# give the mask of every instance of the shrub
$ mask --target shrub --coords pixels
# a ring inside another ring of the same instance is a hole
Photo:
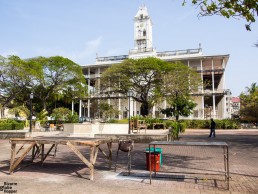
[[[178,139],[179,134],[180,130],[180,123],[178,122],[172,122],[170,126],[170,131],[171,139],[175,140]]]
[[[0,130],[20,130],[24,128],[24,123],[0,123]]]

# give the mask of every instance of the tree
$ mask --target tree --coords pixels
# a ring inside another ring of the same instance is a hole
[[[155,102],[156,102],[160,95],[159,91],[162,84],[162,74],[170,69],[171,64],[156,58],[150,57],[149,58],[139,59],[128,59],[124,61],[120,64],[115,64],[110,67],[103,72],[101,79],[101,89],[102,93],[110,93],[108,92],[120,93],[126,97],[129,90],[133,93],[132,98],[143,105],[141,107],[141,112],[143,115],[147,115]]]
[[[37,68],[31,68],[31,66],[23,60],[16,56],[10,56],[9,58],[5,58],[0,56],[0,103],[2,108],[9,106],[13,100],[20,97],[30,93],[29,90],[32,87],[33,81],[32,77],[35,75]],[[25,102],[23,101],[22,105]]]
[[[254,93],[258,90],[258,86],[257,83],[253,83],[252,82],[251,87],[246,87],[246,89],[249,94],[253,94]]]
[[[192,69],[181,63],[172,64],[170,71],[163,75],[163,86],[161,90],[162,94],[166,100],[170,107],[162,110],[162,114],[167,114],[167,116],[175,116],[177,121],[179,118],[179,116],[189,116],[194,108],[197,104],[192,101],[191,94],[198,92],[199,87],[203,87],[200,75]]]
[[[245,26],[248,31],[250,31],[251,30],[250,25],[256,21],[255,17],[256,18],[258,14],[258,1],[256,0],[219,0],[215,1],[211,0],[191,0],[194,5],[198,5],[199,8],[200,6],[200,15],[203,16],[220,15],[227,18],[232,18],[230,17],[237,18],[243,18],[247,23]],[[185,5],[187,0],[183,0],[183,5]]]
[[[246,92],[242,92],[240,95],[241,104],[240,107],[240,115],[242,118],[243,119],[251,121],[258,121],[258,87],[256,83],[252,83],[250,88],[248,87],[246,88]]]
[[[168,116],[174,116],[178,122],[179,119],[179,116],[189,116],[192,112],[192,111],[196,106],[197,104],[193,102],[190,98],[184,98],[180,96],[174,99],[174,100],[169,103],[170,107],[165,109],[163,109],[161,110],[162,114],[166,114]]]
[[[27,62],[30,64],[36,64],[41,67],[37,75],[33,78],[35,78],[33,89],[34,89],[35,97],[41,101],[42,105],[42,109],[47,109],[47,104],[48,100],[54,97],[54,95],[63,97],[67,97],[67,95],[74,97],[81,97],[85,95],[85,80],[80,66],[69,59],[58,56],[48,57],[50,58],[40,57],[31,59]],[[73,90],[69,88],[77,88]]]
[[[106,119],[110,118],[114,118],[115,116],[119,114],[119,112],[114,106],[107,103],[100,103],[99,107],[101,114],[102,112],[102,117],[104,117]]]
[[[9,109],[8,113],[11,114],[15,115],[16,117],[20,117],[24,118],[25,117],[27,119],[29,117],[30,113],[29,109],[27,107],[23,106],[18,106],[16,107],[15,107],[11,109]]]

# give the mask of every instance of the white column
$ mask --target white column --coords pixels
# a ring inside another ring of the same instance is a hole
[[[91,117],[90,114],[90,101],[91,103],[90,99],[88,99],[87,108],[88,112],[87,113],[87,117]]]
[[[214,61],[212,57],[212,86],[213,100],[213,117],[215,117],[216,110],[215,107],[216,109],[215,104],[216,106],[215,100],[215,96],[214,91],[215,93],[214,79]]]
[[[188,59],[188,67],[190,67],[190,61]],[[193,118],[192,117],[192,113],[190,116],[189,114],[189,119]],[[188,81],[190,84],[190,79]],[[190,85],[189,83],[189,87],[190,89]]]
[[[137,114],[137,103],[133,98],[133,109],[134,113],[133,111],[133,116],[136,116]]]
[[[82,111],[81,113],[82,107],[82,100],[80,98],[79,103],[79,117],[83,116],[81,115]]]
[[[90,68],[88,68],[88,77],[87,75],[88,79],[88,94],[91,94],[90,93]],[[89,95],[89,96],[90,96],[91,95]]]
[[[156,118],[155,115],[156,105],[153,106],[152,114],[152,118]]]
[[[168,108],[167,107],[167,102],[165,98],[164,103],[164,109]],[[164,118],[167,118],[167,115],[165,114]]]
[[[201,72],[201,73],[202,87],[201,85],[202,89],[201,91],[202,95],[202,119],[205,119],[205,114],[204,116],[205,112],[205,108],[204,99],[204,95],[203,80],[203,62],[204,61],[200,60]]]
[[[123,118],[122,117],[123,112],[121,110],[121,100],[119,97],[118,101],[118,105],[119,115],[119,120]],[[120,97],[120,93],[119,96]]]
[[[131,117],[132,115],[133,107],[132,98],[130,97],[128,97],[128,114],[129,112],[128,119],[130,115]]]
[[[74,100],[72,100],[72,116],[74,113]]]
[[[226,108],[227,110],[226,101],[227,94],[225,95],[224,93],[223,98],[223,119],[225,119],[227,114],[227,111]],[[223,92],[224,92],[226,88],[226,84],[225,79],[226,75],[224,70],[223,74],[223,88],[222,86]],[[225,69],[225,61],[223,57],[222,65],[223,69]]]

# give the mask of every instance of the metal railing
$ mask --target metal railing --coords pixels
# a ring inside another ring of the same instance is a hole
[[[185,55],[196,54],[200,54],[202,53],[202,49],[200,48],[196,49],[195,49],[179,50],[172,51],[158,52],[157,55],[159,57],[163,57],[174,56]]]

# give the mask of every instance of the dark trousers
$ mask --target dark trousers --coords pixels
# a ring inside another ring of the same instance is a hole
[[[215,129],[213,128],[214,129],[210,129],[210,133],[209,137],[212,137],[212,134],[214,138],[215,136]]]

